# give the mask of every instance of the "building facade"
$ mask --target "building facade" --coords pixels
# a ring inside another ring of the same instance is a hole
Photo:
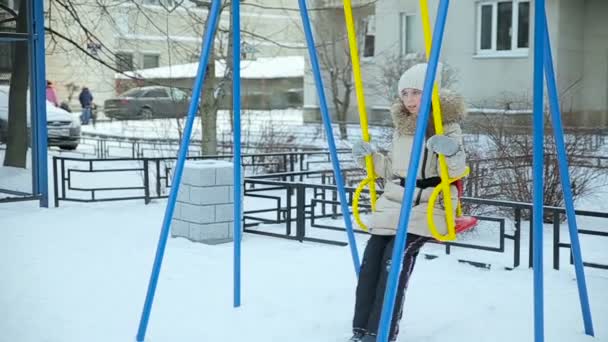
[[[47,4],[47,25],[64,36],[70,38],[71,42],[48,35],[47,40],[47,77],[55,83],[60,98],[77,106],[78,90],[84,86],[91,88],[97,104],[101,105],[105,99],[116,95],[115,75],[127,71],[190,63],[197,61],[199,57],[209,1],[139,0],[118,2],[114,5],[100,6],[98,1],[88,0],[74,5],[74,9],[59,8],[56,3]],[[243,58],[253,59],[259,57],[290,56],[303,55],[306,51],[297,7],[285,7],[284,0],[257,0],[242,3],[241,18]],[[222,12],[214,50],[217,58],[226,53],[231,12],[226,7]],[[77,14],[78,20],[74,19],[70,11]]]
[[[454,72],[452,88],[464,94],[470,107],[484,109],[529,109],[532,96],[534,9],[533,0],[463,0],[451,2],[442,50],[441,59]],[[604,0],[547,0],[548,22],[562,107],[567,122],[572,124],[582,122],[586,126],[608,125],[608,20],[608,2]],[[388,115],[386,109],[393,95],[377,87],[378,83],[386,82],[386,72],[395,59],[424,51],[424,45],[418,0],[380,0],[373,3],[372,17],[366,22],[373,22],[373,48],[364,46],[371,40],[366,36],[360,40],[360,50],[365,53],[362,63],[368,110],[376,121],[386,121]],[[309,118],[315,118],[318,107],[312,77],[308,74],[305,84],[305,104]],[[432,23],[434,23],[438,0],[429,1]],[[344,30],[343,16],[338,16],[333,23],[337,30]],[[357,121],[357,109],[352,107],[348,120]],[[360,25],[370,15],[369,11],[357,18]],[[334,5],[325,1],[318,1],[330,7]],[[392,79],[398,78],[399,73],[396,69]]]

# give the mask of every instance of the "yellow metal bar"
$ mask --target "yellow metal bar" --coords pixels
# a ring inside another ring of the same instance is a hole
[[[368,121],[360,65],[356,34],[352,10],[352,5],[350,0],[344,0],[343,3],[346,25],[348,36],[350,53],[352,62],[353,71],[357,101],[363,140],[369,143],[370,139],[368,125]],[[373,159],[371,155],[365,157],[366,164],[367,178],[360,184],[368,184],[370,191],[370,196],[372,211],[376,210],[376,197],[375,178]],[[364,230],[366,228],[359,217],[358,202],[358,197],[362,193],[359,191],[355,196],[353,203],[353,212],[355,219]]]
[[[452,206],[450,186],[448,169],[444,155],[439,155],[440,175],[442,181],[439,187],[444,195],[443,197],[446,214],[446,218],[448,230],[446,235],[442,235],[438,233],[432,219],[432,208],[434,200],[429,202],[429,228],[433,236],[440,241],[450,241],[456,239],[455,226],[455,219]],[[421,15],[423,27],[426,54],[427,60],[430,56],[432,44],[432,37],[429,12],[427,0],[420,0]],[[442,119],[442,115],[439,96],[439,87],[436,82],[433,88],[432,97],[433,117],[436,135],[440,135],[444,134]],[[436,197],[438,194],[432,193]]]

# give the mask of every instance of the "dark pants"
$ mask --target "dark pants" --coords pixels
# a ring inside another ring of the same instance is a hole
[[[353,327],[354,332],[362,332],[372,335],[377,335],[383,305],[386,286],[389,273],[395,237],[391,236],[372,235],[367,244],[362,261],[356,293],[356,300]],[[392,317],[390,337],[391,342],[397,339],[399,321],[403,314],[405,292],[415,264],[416,258],[421,248],[431,238],[412,234],[408,234],[403,263],[402,271],[400,275],[395,305]]]
[[[80,118],[83,125],[88,125],[90,120],[92,116],[92,110],[90,106],[88,106],[82,108],[82,113]]]

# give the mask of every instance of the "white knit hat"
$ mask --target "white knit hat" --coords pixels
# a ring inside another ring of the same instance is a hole
[[[400,78],[398,85],[398,96],[400,96],[403,89],[409,88],[414,89],[423,90],[424,86],[425,79],[427,67],[427,63],[421,63],[413,66],[404,72]],[[441,83],[442,64],[439,62],[437,69],[436,80],[435,78],[436,83],[440,85]]]

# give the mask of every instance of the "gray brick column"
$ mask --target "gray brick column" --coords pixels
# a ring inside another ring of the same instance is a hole
[[[172,237],[183,237],[195,242],[199,242],[207,244],[218,244],[233,241],[233,164],[225,161],[212,160],[192,161],[186,161],[171,228]]]

